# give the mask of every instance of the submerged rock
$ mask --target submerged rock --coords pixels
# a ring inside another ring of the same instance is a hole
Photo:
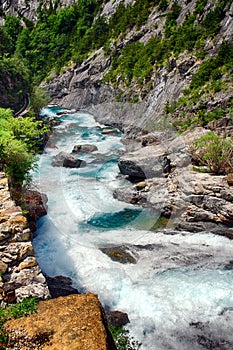
[[[132,253],[129,249],[128,247],[122,245],[122,246],[105,247],[99,248],[103,253],[107,255],[114,261],[116,261],[124,264],[128,263],[135,264],[137,263],[137,259],[135,253]]]
[[[52,298],[56,298],[60,296],[66,296],[72,294],[80,294],[78,290],[76,288],[72,287],[72,279],[68,277],[64,276],[57,276],[55,277],[45,276],[48,287]]]
[[[130,322],[128,317],[127,313],[122,312],[118,311],[105,311],[106,316],[108,324],[109,325],[111,325],[117,328],[121,327],[125,325]]]

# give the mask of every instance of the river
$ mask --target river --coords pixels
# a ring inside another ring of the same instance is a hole
[[[115,200],[112,195],[115,188],[124,185],[126,181],[119,173],[117,160],[124,149],[119,131],[113,134],[103,134],[104,126],[97,123],[91,115],[83,112],[59,115],[62,110],[57,107],[48,107],[41,110],[44,117],[56,117],[61,123],[56,127],[40,160],[38,170],[33,176],[33,182],[37,188],[48,195],[48,215],[39,220],[36,235],[33,241],[36,256],[43,271],[51,276],[64,275],[71,277],[75,287],[84,291],[91,291],[97,294],[103,305],[128,313],[130,321],[126,328],[130,330],[130,335],[142,343],[141,350],[176,350],[233,349],[233,260],[232,255],[233,242],[226,238],[207,233],[194,233],[149,230],[158,219],[158,214]],[[91,154],[80,154],[79,158],[86,161],[86,165],[78,169],[51,166],[52,159],[61,151],[71,152],[75,144],[91,144],[98,146],[98,150]],[[115,261],[103,252],[103,248],[119,246],[131,257],[132,261]]]

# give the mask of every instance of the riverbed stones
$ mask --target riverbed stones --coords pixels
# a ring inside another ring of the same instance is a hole
[[[159,177],[150,180],[146,190],[138,188],[134,184],[115,189],[113,196],[119,200],[152,208],[165,217],[170,218],[169,221],[175,229],[194,232],[207,231],[227,236],[229,238],[233,237],[233,187],[228,185],[227,176],[216,176],[205,173],[196,172],[187,167],[174,170],[167,178]]]

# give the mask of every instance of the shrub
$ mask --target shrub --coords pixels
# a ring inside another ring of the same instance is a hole
[[[193,157],[194,162],[199,165],[206,166],[209,172],[219,175],[220,174],[224,174],[228,172],[233,169],[233,146],[231,140],[227,140],[226,138],[217,135],[212,132],[208,132],[208,133],[201,137],[197,139],[195,139],[193,145],[190,150]]]

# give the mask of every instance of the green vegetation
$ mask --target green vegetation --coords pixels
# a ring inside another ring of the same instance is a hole
[[[14,118],[10,109],[6,109],[0,108],[0,160],[3,166],[3,168],[13,185],[22,183],[30,178],[29,173],[35,167],[37,159],[35,155],[38,150],[38,146],[41,140],[40,136],[49,130],[45,127],[43,127],[41,121],[35,121],[32,117],[20,118]]]
[[[206,82],[210,81],[214,82],[220,79],[224,73],[231,69],[232,69],[233,46],[233,45],[229,43],[223,42],[220,48],[216,57],[205,60],[201,65],[197,73],[193,77],[190,86],[190,90],[194,90],[203,86]]]
[[[233,167],[233,152],[232,141],[225,138],[217,135],[212,132],[208,132],[208,133],[201,137],[195,140],[193,145],[191,149],[191,153],[194,159],[194,163],[203,166],[207,167],[207,170],[212,173],[219,175],[220,174],[225,174],[228,172],[232,171]]]
[[[112,335],[117,348],[117,350],[137,350],[139,349],[141,345],[136,341],[128,335],[129,332],[121,327],[117,328],[111,325],[110,325],[109,329]]]
[[[0,308],[0,350],[4,350],[5,349],[5,345],[7,342],[7,335],[4,330],[4,323],[8,320],[12,318],[17,318],[24,317],[32,313],[37,312],[36,306],[38,303],[38,299],[35,297],[25,298],[22,302],[20,302],[14,305],[10,305],[4,308]]]
[[[126,6],[122,3],[124,2],[120,3],[115,13],[111,17],[109,22],[109,26],[111,34],[110,37],[112,38],[116,38],[120,35],[123,36],[127,31],[135,26],[138,28],[144,24],[145,24],[154,6],[164,2],[165,1],[153,0],[136,0],[133,6],[127,5]],[[166,0],[166,5],[168,2]]]

